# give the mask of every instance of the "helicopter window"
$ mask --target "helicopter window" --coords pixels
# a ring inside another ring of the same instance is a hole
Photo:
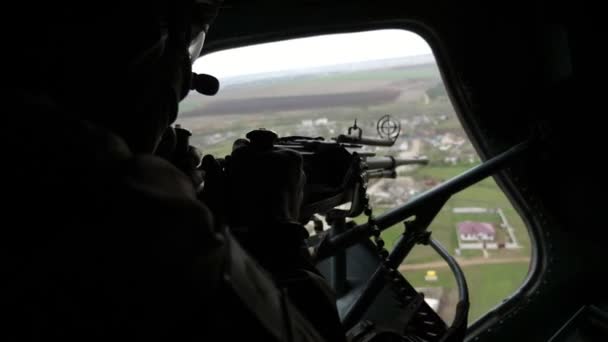
[[[378,138],[397,123],[401,128],[394,145],[389,147],[366,146],[365,151],[402,158],[428,158],[428,165],[408,165],[397,168],[397,178],[375,178],[370,180],[368,190],[374,215],[378,215],[445,181],[480,163],[480,159],[459,122],[448,96],[431,48],[418,34],[402,30],[379,30],[363,32],[310,37],[250,46],[216,52],[199,58],[194,65],[194,72],[214,75],[220,80],[221,89],[215,97],[207,97],[193,92],[182,102],[178,124],[192,131],[191,143],[206,153],[221,157],[230,153],[233,141],[250,131],[262,127],[274,130],[280,136],[303,136],[332,138],[347,132],[356,125],[366,137]],[[435,238],[457,258],[468,280],[471,306],[468,322],[472,323],[513,293],[522,285],[528,273],[532,246],[524,222],[492,178],[488,178],[452,197],[442,209],[429,228]],[[427,302],[446,322],[453,318],[457,295],[456,283],[446,263],[429,247],[417,245],[399,269],[411,284],[426,295]],[[389,250],[403,230],[402,225],[397,225],[383,232],[382,236]],[[317,222],[310,224],[311,234],[328,228],[321,216]],[[389,125],[378,121],[388,113],[391,117]],[[363,224],[368,218],[362,215],[353,220]]]

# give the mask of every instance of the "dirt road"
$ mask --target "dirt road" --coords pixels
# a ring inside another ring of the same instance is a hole
[[[490,258],[489,259],[483,258],[472,258],[466,259],[460,258],[456,258],[458,262],[461,267],[466,266],[494,264],[521,263],[530,263],[530,257],[512,257],[510,258],[498,258],[494,259]],[[443,261],[436,261],[432,262],[419,264],[403,264],[399,267],[399,271],[417,270],[438,268],[447,267],[449,266]]]

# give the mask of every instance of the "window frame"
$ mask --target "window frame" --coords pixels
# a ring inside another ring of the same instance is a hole
[[[387,29],[408,31],[418,35],[427,42],[433,54],[448,95],[458,119],[476,151],[483,162],[491,156],[491,144],[482,133],[483,129],[473,120],[474,106],[468,101],[466,88],[450,60],[450,56],[438,33],[430,27],[419,21],[407,20],[392,20],[388,22],[373,22],[344,25],[320,26],[302,28],[296,27],[288,31],[258,33],[227,40],[215,39],[212,35],[200,56],[224,50],[280,41],[324,35],[350,33]],[[549,254],[546,237],[541,227],[548,225],[538,214],[532,212],[528,197],[523,194],[517,183],[509,173],[503,171],[494,175],[493,178],[520,216],[528,230],[530,241],[531,256],[528,275],[516,291],[470,325],[467,331],[467,339],[471,340],[489,331],[496,324],[517,316],[526,306],[530,306],[534,297],[538,294],[538,288],[547,273]]]

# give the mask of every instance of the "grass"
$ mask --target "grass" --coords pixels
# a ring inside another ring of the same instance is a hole
[[[500,219],[497,213],[471,214],[456,214],[451,210],[455,207],[482,207],[492,209],[501,208],[510,224],[515,228],[515,234],[522,248],[517,250],[501,250],[489,251],[492,259],[530,256],[530,242],[523,222],[505,195],[492,178],[488,178],[453,196],[446,204],[430,226],[433,236],[438,240],[451,252],[458,246],[454,230],[457,223],[466,220],[488,221],[498,225]],[[469,316],[469,323],[473,322],[491,309],[499,304],[521,286],[528,272],[528,262],[514,262],[503,264],[471,265],[463,267],[469,287],[471,306]],[[448,294],[456,289],[455,280],[447,267],[436,268],[440,280],[431,283],[424,280],[425,270],[408,271],[403,274],[415,287],[443,286]],[[410,175],[416,179],[432,179],[444,181],[469,169],[469,165],[457,166],[434,166],[416,169]],[[431,248],[417,245],[406,259],[407,264],[417,264],[442,260]],[[383,232],[382,236],[386,242],[387,247],[391,248],[403,230],[403,225],[396,225]],[[462,259],[482,257],[482,252],[477,250],[466,250],[461,253]],[[379,208],[374,211],[377,216],[387,209]],[[455,306],[456,302],[445,305]]]
[[[481,265],[467,266],[463,267],[470,293],[470,301],[469,324],[473,322],[508,297],[523,283],[528,271],[528,264],[523,262],[513,263],[494,265]],[[445,290],[456,289],[455,281],[448,267],[435,269],[438,276],[438,282],[428,282],[424,280],[425,270],[407,271],[402,273],[414,287],[442,286]],[[455,303],[450,303],[450,305],[455,305]]]
[[[489,252],[491,259],[519,257],[530,255],[530,243],[526,228],[521,218],[492,178],[488,178],[453,196],[446,204],[429,227],[433,237],[440,241],[452,254],[457,246],[457,241],[455,229],[457,223],[466,220],[488,221],[497,224],[501,223],[497,213],[472,214],[456,214],[451,210],[455,207],[482,207],[492,209],[501,208],[510,224],[514,227],[516,236],[522,248],[517,250],[493,250]],[[528,263],[524,262],[514,263],[463,266],[469,287],[471,304],[468,322],[472,323],[513,293],[520,287],[528,272]],[[407,271],[404,275],[415,287],[436,286],[444,286],[447,294],[456,288],[454,279],[447,267],[436,269],[440,281],[431,283],[424,281],[425,270]],[[416,169],[409,175],[419,180],[424,179],[446,180],[467,170],[470,166],[434,166]],[[431,248],[424,246],[416,246],[406,259],[408,264],[417,264],[441,260]],[[382,236],[386,242],[387,247],[392,247],[396,240],[403,231],[402,225],[396,225],[383,232]],[[478,258],[482,256],[482,252],[477,250],[466,250],[461,253],[462,258]],[[373,212],[378,215],[387,209],[379,208]],[[445,305],[455,306],[456,302]]]
[[[440,80],[440,75],[437,66],[432,64],[423,64],[396,68],[380,69],[344,72],[335,72],[327,74],[296,78],[281,78],[273,80],[272,84],[276,86],[288,86],[293,87],[311,84],[318,88],[320,83],[324,88],[339,89],[345,82],[360,81],[400,81],[409,80],[432,79]]]
[[[505,243],[510,241],[509,236],[504,228],[502,228],[497,225],[495,225],[496,238],[494,239],[499,243]]]
[[[449,229],[449,225],[453,223],[450,221],[449,214],[443,209],[431,226],[432,236],[437,239],[446,246],[452,253],[456,245],[456,235]],[[430,247],[422,246],[416,246],[407,258],[408,263],[420,263],[431,262],[440,259],[434,251]],[[386,244],[386,248],[390,251],[404,230],[403,224],[397,224],[382,232],[382,237]],[[374,211],[374,215],[380,215],[387,209],[383,208],[376,208]],[[354,220],[358,223],[363,223],[367,221],[366,217],[360,216]]]
[[[440,181],[448,180],[453,177],[466,171],[472,167],[467,165],[443,166],[434,166],[432,160],[429,166],[422,168],[418,168],[414,171],[407,175],[420,179],[434,179]]]
[[[461,253],[461,257],[466,258],[477,258],[482,256],[483,254],[483,252],[479,250],[462,250]]]
[[[529,238],[522,220],[512,207],[504,194],[498,187],[493,179],[487,179],[453,196],[446,204],[429,227],[433,237],[439,241],[451,252],[458,246],[455,231],[457,223],[467,220],[488,221],[497,225],[501,222],[498,214],[456,214],[451,210],[455,207],[481,207],[493,209],[501,207],[505,215],[515,230],[518,241],[523,248],[510,254],[515,253],[520,256],[529,256]],[[467,169],[464,165],[440,168],[420,168],[416,170],[416,177],[422,177],[429,176],[434,178],[438,175],[447,179]],[[435,261],[440,259],[429,247],[419,246],[414,249],[407,259],[409,264]],[[396,240],[403,232],[403,224],[398,224],[382,232],[382,236],[386,243],[387,248],[391,249]],[[380,215],[389,208],[374,208],[374,215]],[[480,252],[474,253],[463,253],[463,257],[479,256]],[[367,218],[362,216],[355,219],[358,223],[366,222]]]
[[[370,71],[368,70],[358,72],[340,73],[328,74],[324,79],[353,81],[358,80],[401,80],[414,79],[437,78],[439,74],[439,72],[436,66],[431,64],[427,64],[425,65],[415,66],[395,69],[377,70]]]

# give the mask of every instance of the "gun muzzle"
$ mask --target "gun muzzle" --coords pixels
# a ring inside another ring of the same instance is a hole
[[[408,165],[427,165],[429,161],[427,158],[417,158],[413,159],[397,158],[390,156],[383,157],[369,157],[365,160],[368,170],[374,170],[378,169],[383,170],[390,169],[394,169],[399,166]]]
[[[369,179],[376,178],[396,178],[398,173],[394,170],[372,170],[367,172],[367,176]]]
[[[395,145],[395,140],[370,138],[360,137],[345,135],[339,135],[335,140],[339,143],[347,143],[364,145],[371,146],[384,146],[389,147]]]

